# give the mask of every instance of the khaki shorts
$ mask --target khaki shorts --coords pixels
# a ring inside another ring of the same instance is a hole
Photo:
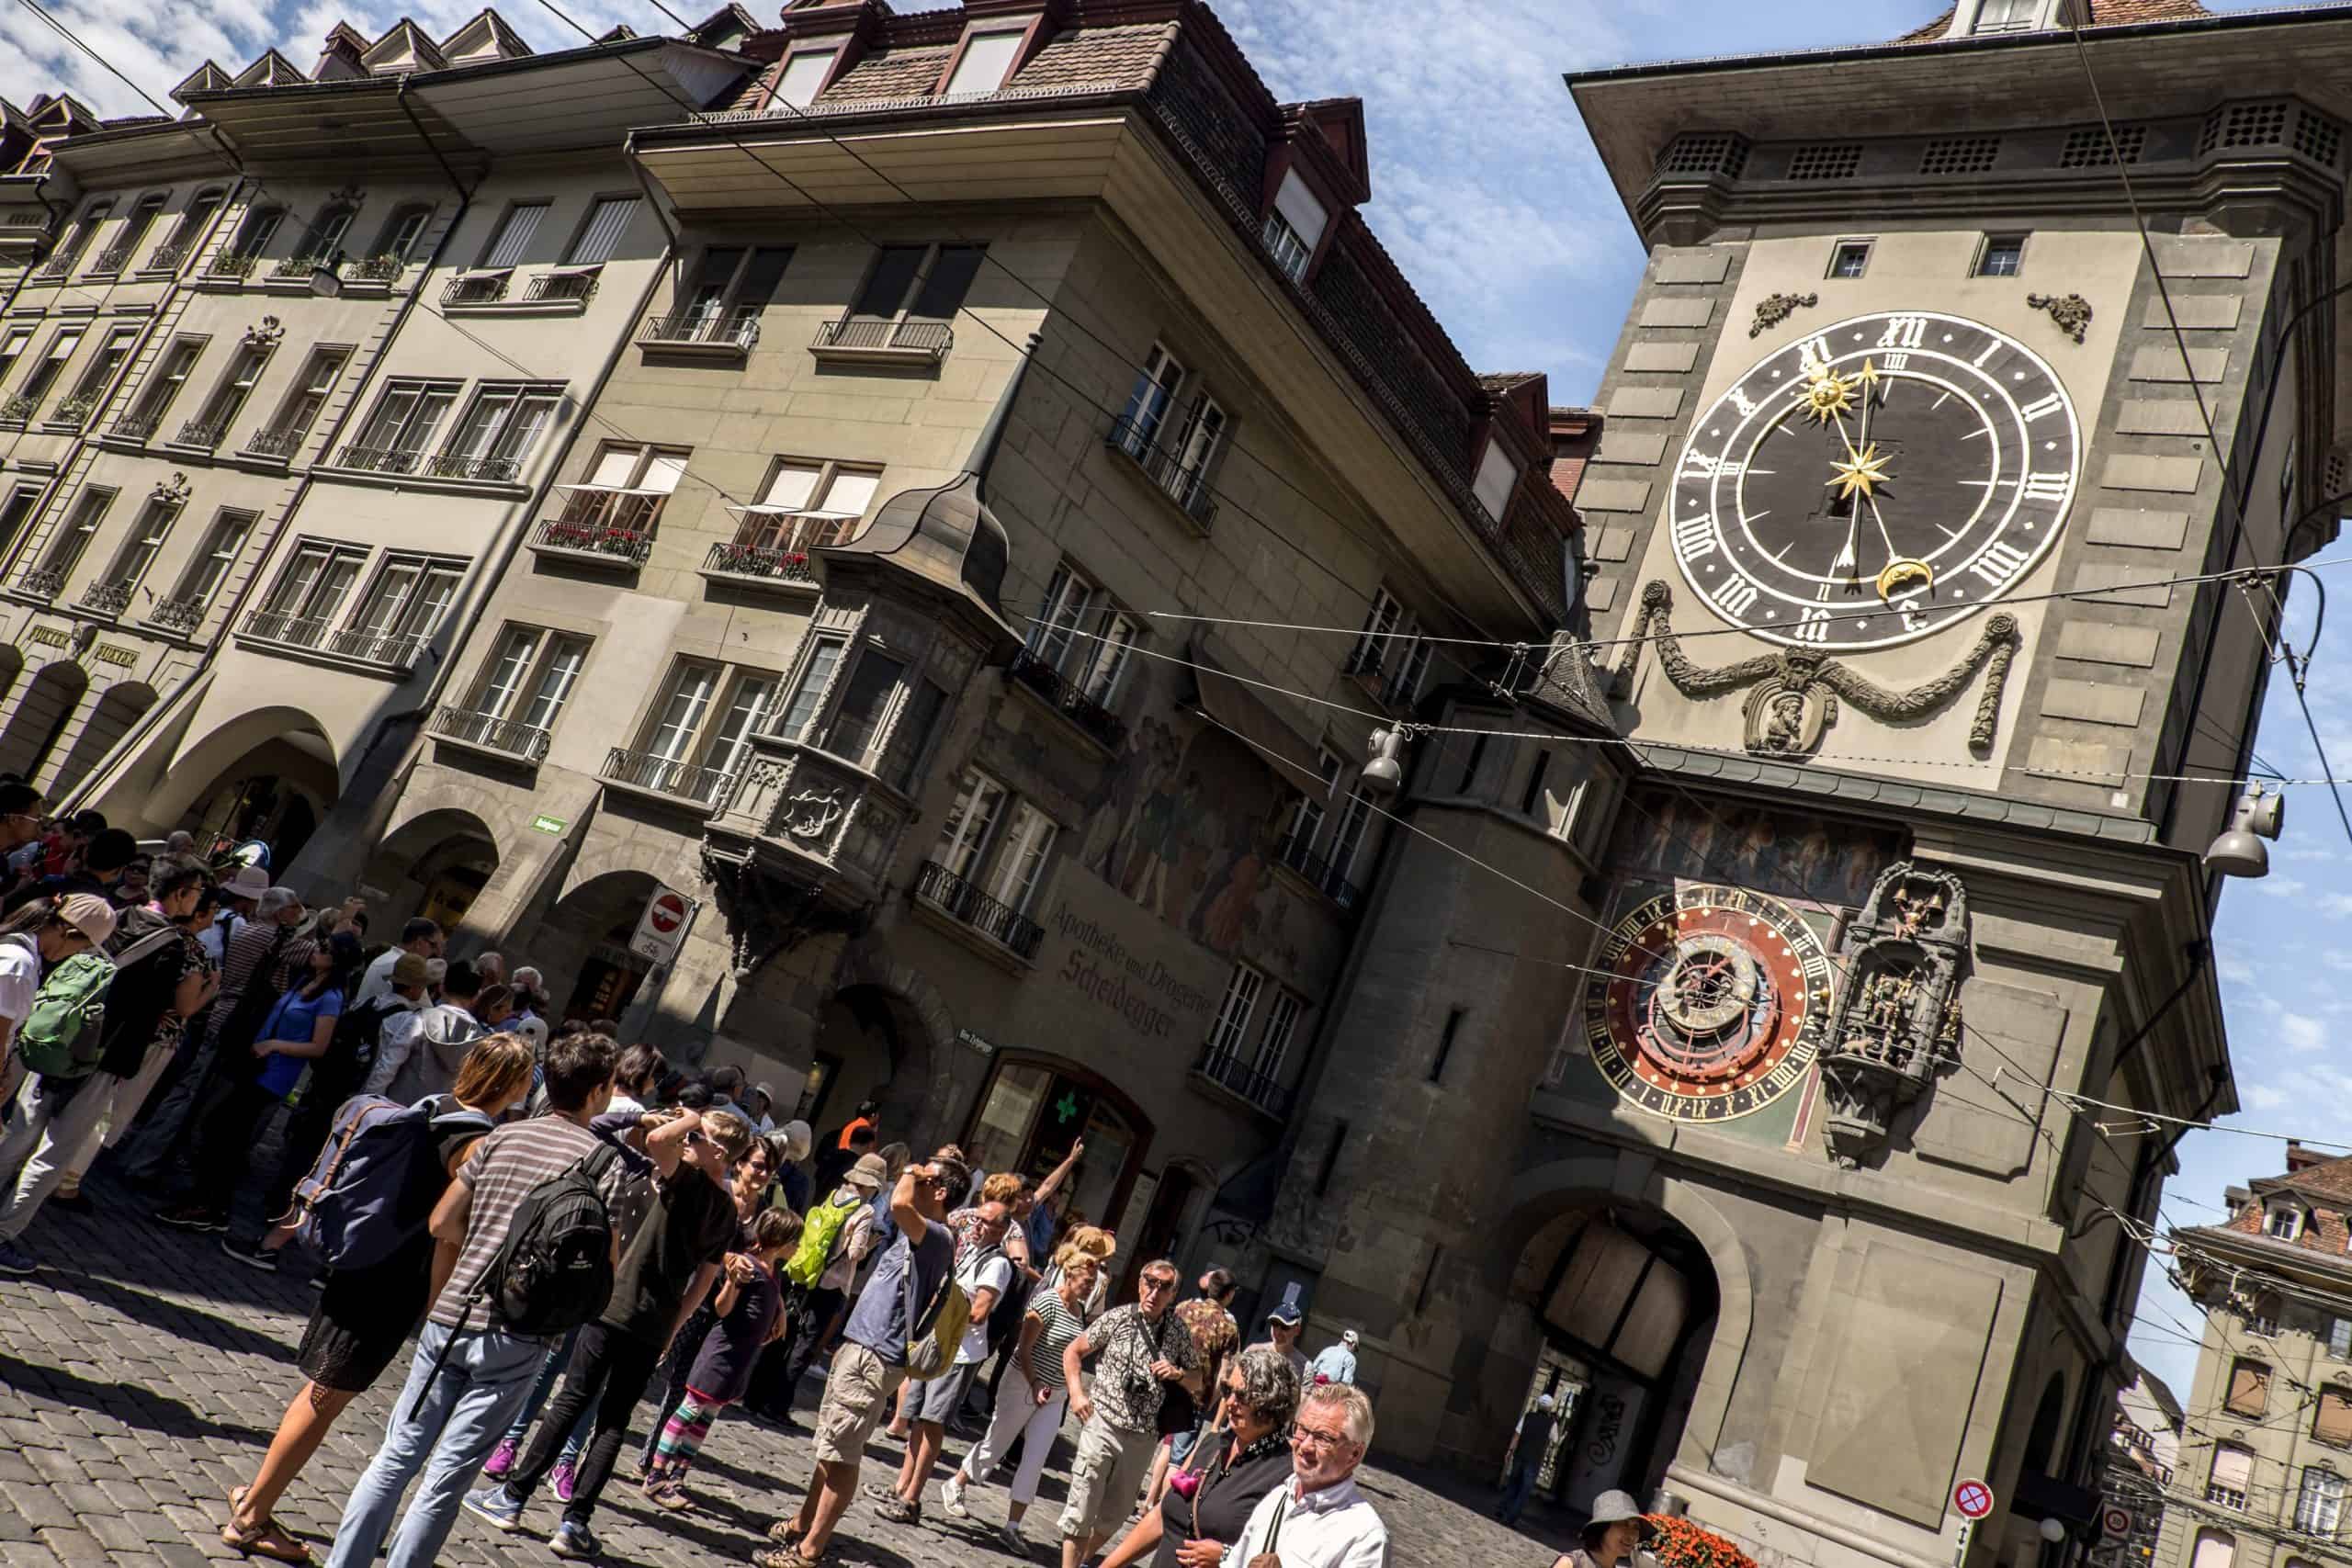
[[[1057,1531],[1064,1539],[1080,1540],[1096,1536],[1108,1537],[1133,1511],[1159,1438],[1154,1431],[1128,1432],[1109,1426],[1098,1416],[1083,1427],[1072,1464],[1066,1506],[1057,1522]]]
[[[817,1418],[812,1448],[818,1462],[858,1469],[866,1442],[889,1408],[893,1397],[905,1377],[905,1368],[886,1366],[869,1348],[845,1340],[831,1361]]]

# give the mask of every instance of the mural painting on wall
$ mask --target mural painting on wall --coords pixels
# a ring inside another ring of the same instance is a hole
[[[1245,746],[1218,728],[1161,710],[1147,714],[1128,733],[1125,747],[1082,805],[1088,826],[1079,852],[1080,863],[1139,906],[1221,956],[1231,956],[1249,940],[1253,954],[1295,956],[1296,943],[1283,931],[1293,896],[1278,887],[1272,874],[1285,800],[1268,767]]]
[[[1731,884],[1807,904],[1852,909],[1862,906],[1879,872],[1901,852],[1901,835],[1895,831],[1860,829],[1808,818],[1695,801],[1679,795],[1644,792],[1634,796],[1620,818],[1611,862],[1621,869],[1648,873],[1668,879],[1696,879]]]

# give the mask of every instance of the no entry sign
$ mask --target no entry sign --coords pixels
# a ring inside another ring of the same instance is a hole
[[[1989,1486],[1982,1480],[1969,1479],[1961,1482],[1953,1490],[1952,1502],[1955,1508],[1964,1518],[1973,1521],[1987,1517],[1994,1507],[1994,1495]]]
[[[694,901],[667,887],[658,887],[648,901],[629,944],[631,951],[656,964],[667,964],[674,958],[695,906]]]

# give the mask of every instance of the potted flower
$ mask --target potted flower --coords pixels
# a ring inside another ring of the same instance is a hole
[[[1757,1568],[1756,1562],[1730,1539],[1706,1529],[1683,1517],[1651,1514],[1645,1519],[1657,1531],[1648,1546],[1661,1568]]]

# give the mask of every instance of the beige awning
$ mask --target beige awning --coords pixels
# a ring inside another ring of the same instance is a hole
[[[1194,641],[1192,651],[1200,705],[1212,719],[1230,729],[1254,749],[1284,785],[1300,791],[1317,802],[1328,801],[1329,788],[1322,777],[1317,746],[1271,704],[1281,699],[1266,683],[1233,672],[1238,666],[1204,638]]]

